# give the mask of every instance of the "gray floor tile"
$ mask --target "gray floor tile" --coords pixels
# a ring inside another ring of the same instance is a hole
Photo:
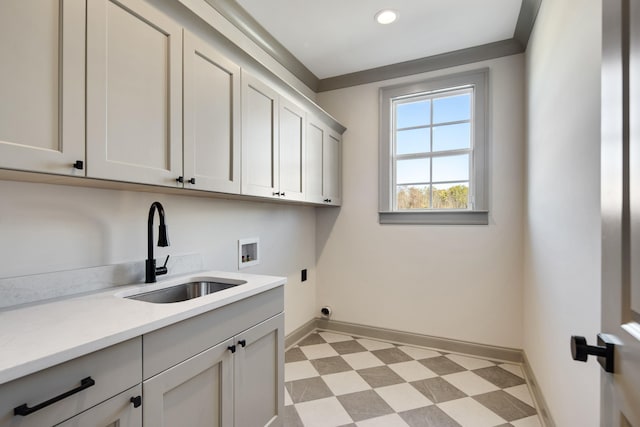
[[[285,385],[293,402],[296,403],[319,399],[333,396],[333,394],[321,377],[315,377],[306,379],[298,380],[285,383]]]
[[[466,397],[468,396],[445,380],[439,377],[432,378],[411,382],[410,384],[424,395],[431,401],[435,403],[439,403]]]
[[[446,375],[459,372],[465,371],[466,369],[458,364],[443,356],[439,357],[436,357],[419,360],[419,362],[434,372],[439,375]]]
[[[307,359],[303,352],[298,347],[294,347],[285,352],[285,363],[289,363],[293,362],[302,361]]]
[[[320,375],[325,375],[342,372],[348,371],[352,370],[351,366],[340,356],[334,356],[336,357],[331,357],[316,359],[310,361]]]
[[[294,406],[293,405],[289,406],[284,406],[284,415],[282,425],[284,427],[305,427],[297,412]]]
[[[300,347],[309,345],[322,344],[326,343],[326,342],[320,335],[316,333],[312,333],[306,337],[296,345]]]
[[[356,371],[370,386],[374,388],[388,386],[405,382],[402,378],[387,366],[379,366]]]
[[[512,421],[531,416],[536,414],[536,410],[532,407],[509,394],[501,390],[475,396],[473,398],[480,403],[494,412],[507,421]]]
[[[414,360],[408,355],[396,347],[392,348],[377,350],[371,352],[382,361],[386,364],[391,364]]]
[[[497,366],[493,367],[489,367],[479,369],[471,371],[500,388],[507,388],[523,384],[526,382],[524,379],[505,370]]]
[[[379,395],[372,390],[368,390],[360,392],[343,395],[337,397],[340,402],[347,412],[355,422],[394,413],[394,411]]]
[[[450,417],[443,411],[435,405],[429,406],[398,413],[408,425],[412,427],[463,427]]]
[[[352,341],[346,341],[331,343],[330,345],[335,349],[337,353],[342,354],[347,354],[367,351],[365,347],[364,347],[359,343],[354,340]]]

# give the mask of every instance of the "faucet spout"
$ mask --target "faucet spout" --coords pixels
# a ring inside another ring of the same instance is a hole
[[[148,220],[148,256],[145,265],[145,283],[151,283],[156,282],[156,275],[167,274],[166,261],[164,266],[156,269],[156,261],[153,252],[153,222],[156,210],[158,213],[160,222],[159,229],[158,246],[163,247],[169,246],[169,241],[167,231],[167,227],[165,223],[165,217],[163,205],[157,201],[152,203],[149,211]]]

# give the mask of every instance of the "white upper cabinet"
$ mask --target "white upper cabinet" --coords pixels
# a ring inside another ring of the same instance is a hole
[[[279,180],[278,133],[279,94],[266,84],[247,73],[243,71],[242,79],[242,194],[269,197],[278,197]]]
[[[280,192],[279,196],[286,199],[295,200],[304,200],[304,190],[306,165],[304,161],[306,142],[305,136],[306,114],[302,108],[282,97],[280,99],[279,122],[279,143],[278,147],[279,159],[279,188],[276,192]]]
[[[145,2],[138,0],[92,0],[88,2],[87,23],[87,176],[91,177],[158,185],[175,186],[182,172],[182,30],[180,26]]]
[[[306,175],[307,179],[305,199],[310,202],[334,205],[340,205],[342,200],[341,193],[341,136],[320,121],[310,116],[307,128],[307,136]]]
[[[185,31],[184,38],[184,186],[190,188],[240,194],[240,147],[241,137],[240,67],[226,58],[206,43]]]
[[[13,0],[1,0],[0,5],[0,118],[0,168],[4,168],[73,175],[84,175],[84,171],[73,168],[74,162],[85,160],[84,96],[85,90],[85,2],[73,0],[41,0],[35,1]]]
[[[242,194],[304,201],[305,172],[306,166],[304,161],[305,153],[306,112],[303,108],[283,97],[265,83],[243,71],[242,78],[243,102],[242,117],[243,123],[242,146]]]

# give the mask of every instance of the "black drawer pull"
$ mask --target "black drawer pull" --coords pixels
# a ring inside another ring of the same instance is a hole
[[[15,408],[14,409],[14,415],[26,416],[53,404],[70,396],[88,388],[95,385],[95,381],[91,377],[87,377],[81,380],[81,385],[74,389],[70,390],[51,399],[34,406],[30,408],[26,403]]]

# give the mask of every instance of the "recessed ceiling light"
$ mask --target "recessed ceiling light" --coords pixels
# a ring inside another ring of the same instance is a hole
[[[396,20],[398,15],[396,11],[388,9],[387,9],[379,11],[375,15],[375,20],[379,23],[384,25],[389,24],[395,21]]]

